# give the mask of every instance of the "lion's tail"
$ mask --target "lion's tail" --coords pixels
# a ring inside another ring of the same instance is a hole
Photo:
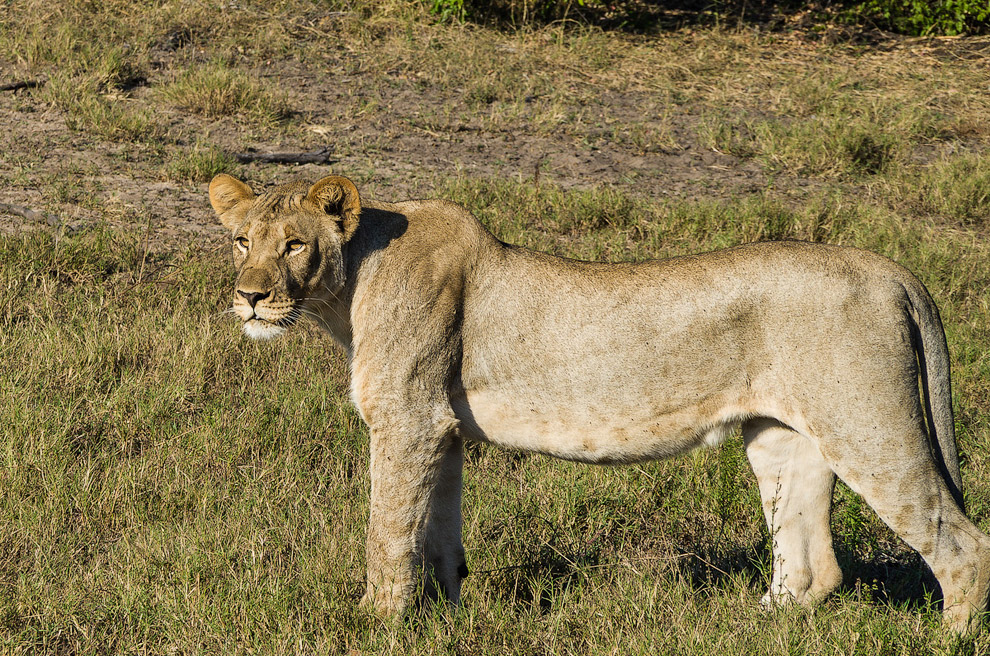
[[[944,329],[935,303],[922,283],[915,278],[911,284],[904,284],[909,301],[909,311],[914,324],[914,338],[926,411],[930,444],[934,457],[949,488],[960,509],[964,509],[961,479],[952,408],[949,353]]]

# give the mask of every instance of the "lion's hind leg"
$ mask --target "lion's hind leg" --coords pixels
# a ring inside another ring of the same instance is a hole
[[[742,428],[748,457],[758,480],[764,512],[771,536],[773,557],[771,586],[762,602],[769,603],[795,601],[804,604],[813,603],[831,592],[841,583],[842,575],[834,554],[829,524],[835,476],[814,443],[802,435],[773,419],[754,419],[744,423]]]
[[[852,447],[857,441],[846,440],[832,445],[832,465],[837,475],[865,500],[891,529],[922,556],[939,582],[943,594],[944,622],[954,631],[965,635],[979,626],[975,621],[986,608],[990,589],[990,539],[975,526],[960,509],[933,458],[923,428],[894,431],[877,436],[883,452],[881,457],[865,458]]]

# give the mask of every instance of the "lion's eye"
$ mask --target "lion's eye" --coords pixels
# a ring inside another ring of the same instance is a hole
[[[287,252],[292,253],[296,253],[300,251],[305,247],[305,243],[301,241],[297,240],[293,240],[288,242],[286,246]]]
[[[249,244],[249,240],[245,237],[239,237],[235,239],[236,245],[243,250],[248,250]]]

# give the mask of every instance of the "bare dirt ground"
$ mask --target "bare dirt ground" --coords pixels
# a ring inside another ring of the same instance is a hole
[[[238,171],[244,178],[269,182],[298,177],[314,179],[331,172],[356,178],[365,194],[385,200],[430,196],[437,174],[534,180],[570,187],[617,185],[649,196],[691,199],[748,194],[766,187],[767,179],[760,166],[700,145],[695,133],[699,113],[688,103],[662,116],[669,147],[645,147],[611,138],[606,129],[592,130],[579,139],[567,131],[527,130],[525,115],[503,128],[492,130],[470,116],[424,121],[459,103],[456,89],[435,93],[431,88],[394,73],[394,84],[380,86],[376,72],[339,77],[282,62],[259,72],[290,91],[295,128],[262,135],[231,120],[207,119],[167,110],[171,133],[179,144],[205,139],[226,152],[305,152],[328,148],[332,157],[327,165],[244,164]],[[200,237],[217,238],[223,231],[214,223],[204,184],[167,180],[162,171],[162,154],[148,145],[114,142],[69,128],[62,112],[39,101],[37,90],[0,91],[0,156],[6,180],[0,190],[0,202],[54,213],[69,227],[103,220],[143,230],[149,224],[157,236],[177,244]],[[656,117],[656,99],[640,91],[610,91],[579,107],[585,119],[604,124],[650,124]],[[0,215],[0,229],[9,234],[33,223],[9,213]],[[0,85],[20,80],[17,66],[0,65]],[[375,109],[341,119],[339,107],[353,107],[357,101]],[[154,102],[147,87],[133,89],[131,103]],[[794,185],[815,184],[807,180],[793,180]]]
[[[152,56],[152,70],[125,94],[125,103],[151,110],[168,128],[161,143],[130,143],[106,139],[70,126],[64,113],[44,100],[44,78],[41,87],[0,92],[0,202],[56,214],[66,226],[76,227],[102,221],[151,233],[155,244],[177,246],[204,239],[218,244],[223,232],[214,222],[207,198],[207,182],[179,181],[164,171],[170,153],[205,145],[226,152],[303,152],[327,149],[329,163],[296,165],[243,164],[233,172],[258,185],[294,178],[314,179],[332,172],[354,178],[365,196],[386,200],[433,196],[438,178],[454,175],[544,182],[569,188],[608,185],[645,197],[681,201],[735,198],[772,189],[776,196],[801,200],[823,185],[823,178],[789,172],[770,175],[757,159],[736,157],[704,143],[698,126],[713,104],[691,93],[671,103],[669,91],[653,91],[630,84],[603,84],[605,77],[563,68],[551,100],[547,91],[514,99],[515,114],[498,118],[501,104],[472,90],[437,82],[437,77],[413,65],[382,69],[379,62],[340,49],[329,49],[319,62],[301,63],[292,58],[248,63],[252,74],[284,89],[293,115],[277,129],[261,129],[231,118],[206,118],[163,104],[156,94],[182,49],[164,47]],[[798,36],[762,49],[767,58],[776,50],[802,51],[797,65],[810,60],[821,43]],[[0,86],[32,76],[20,64],[0,62]],[[0,231],[17,232],[35,222],[5,212],[0,215]],[[493,48],[490,75],[497,89],[501,67],[499,47]],[[760,79],[755,80],[747,113],[760,112]],[[721,71],[703,83],[715,87],[732,71]],[[857,51],[843,55],[854,68]],[[195,52],[182,54],[187,60],[207,57]],[[557,112],[556,124],[547,125],[546,117]]]
[[[333,126],[332,141],[315,132],[292,141],[253,139],[225,132],[224,122],[204,121],[190,129],[210,133],[218,144],[232,152],[304,152],[332,148],[331,165],[246,165],[241,171],[246,178],[256,177],[258,169],[266,169],[264,178],[316,178],[331,171],[359,178],[370,195],[387,201],[430,195],[430,182],[437,172],[461,172],[471,176],[540,179],[567,187],[587,187],[600,184],[628,185],[645,193],[684,199],[740,195],[764,189],[767,180],[758,163],[739,159],[698,145],[692,128],[697,119],[687,107],[673,117],[675,138],[681,148],[648,152],[592,134],[593,146],[577,144],[570,135],[495,133],[462,123],[430,128],[413,127],[424,106],[443,102],[428,94],[400,87],[375,90],[379,115],[352,118],[350,124]],[[207,202],[205,183],[194,185],[164,180],[154,154],[139,146],[111,143],[70,130],[57,109],[31,106],[20,92],[0,94],[0,149],[5,168],[18,176],[0,191],[0,201],[57,213],[67,225],[83,224],[103,216],[101,207],[75,203],[70,197],[52,207],[43,188],[52,184],[69,184],[65,176],[86,176],[76,183],[90,189],[119,222],[141,228],[148,222],[171,237],[221,234]],[[325,108],[334,106],[337,94],[333,86],[311,78],[297,95],[301,110],[317,125],[328,118]],[[619,121],[640,111],[642,100],[632,93],[610,98],[587,111]],[[24,228],[26,222],[5,214],[0,225],[5,231]],[[814,184],[812,180],[793,180],[799,186]]]

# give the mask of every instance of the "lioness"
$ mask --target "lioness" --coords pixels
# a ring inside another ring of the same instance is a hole
[[[807,604],[831,592],[841,581],[828,523],[836,474],[865,499],[889,526],[924,557],[942,586],[945,621],[959,633],[975,631],[990,589],[990,540],[964,516],[951,406],[948,351],[937,309],[923,285],[907,270],[877,254],[849,248],[797,242],[757,243],[700,255],[634,264],[603,264],[562,259],[498,242],[467,210],[444,200],[361,204],[355,184],[341,176],[280,186],[260,195],[229,175],[218,175],[210,184],[210,201],[220,220],[232,233],[237,277],[233,308],[249,338],[277,337],[304,314],[311,316],[348,350],[352,399],[370,428],[371,508],[367,539],[367,587],[362,604],[393,615],[409,607],[421,575],[426,595],[457,602],[466,568],[461,537],[462,441],[478,440],[590,463],[627,463],[670,456],[703,445],[715,445],[740,426],[774,543],[772,580],[765,601],[792,599]]]

